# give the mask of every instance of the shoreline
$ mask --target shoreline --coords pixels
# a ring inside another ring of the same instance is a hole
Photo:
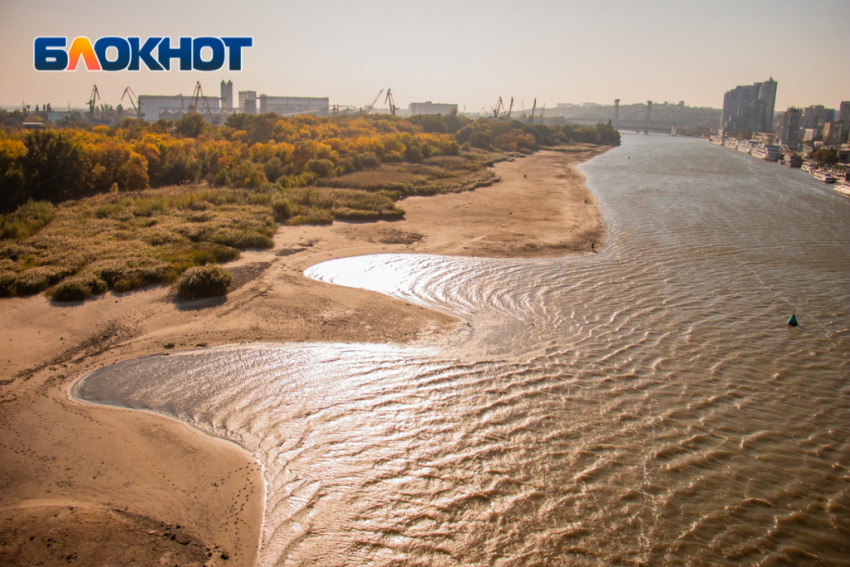
[[[42,296],[1,300],[4,379],[0,381],[1,428],[0,461],[4,545],[0,546],[0,557],[51,560],[62,546],[79,558],[97,556],[104,533],[114,536],[114,547],[142,554],[142,560],[199,561],[226,559],[231,566],[256,564],[262,530],[265,485],[261,466],[245,448],[162,414],[101,405],[77,399],[71,390],[95,368],[134,358],[219,345],[264,342],[372,342],[419,343],[452,332],[459,320],[454,317],[375,293],[315,282],[302,276],[307,267],[333,258],[380,253],[422,253],[467,256],[532,258],[557,257],[593,252],[604,243],[605,228],[601,213],[576,166],[611,148],[591,146],[575,151],[546,150],[494,166],[502,182],[472,192],[406,199],[400,203],[407,213],[405,220],[368,223],[337,222],[329,226],[282,227],[276,235],[274,249],[244,252],[241,258],[224,266],[235,278],[227,297],[192,301],[177,301],[172,290],[162,287],[121,294],[109,293],[81,304],[57,305]],[[96,539],[87,543],[80,537],[27,540],[32,534],[60,533],[83,518],[97,526]],[[173,534],[175,538],[159,534],[156,543],[168,539],[173,545],[150,546],[151,533]],[[62,505],[42,505],[45,495]],[[194,552],[191,560],[179,553]]]

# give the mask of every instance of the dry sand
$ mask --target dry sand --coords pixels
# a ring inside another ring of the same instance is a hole
[[[406,199],[401,206],[408,212],[403,222],[341,223],[320,227],[285,227],[279,230],[272,250],[247,252],[226,267],[235,277],[227,298],[178,302],[172,290],[162,287],[123,294],[111,293],[81,304],[53,304],[42,296],[0,300],[0,538],[0,565],[121,564],[135,558],[137,564],[198,565],[250,565],[256,561],[262,521],[263,483],[260,467],[247,451],[169,419],[149,413],[85,404],[69,397],[70,385],[85,372],[117,361],[146,355],[229,343],[315,341],[411,343],[453,330],[455,318],[370,292],[327,285],[303,278],[304,268],[330,258],[386,252],[411,252],[477,256],[548,257],[590,252],[600,247],[605,234],[601,214],[575,166],[608,148],[589,147],[576,152],[545,151],[494,167],[502,182],[468,193]]]

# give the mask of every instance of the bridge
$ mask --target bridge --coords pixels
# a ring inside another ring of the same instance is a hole
[[[674,125],[681,129],[687,125],[679,124],[669,121],[657,121],[653,120],[648,123],[644,120],[624,120],[620,119],[614,126],[620,131],[633,130],[643,131],[648,126],[648,131],[655,132],[670,133]],[[574,123],[582,125],[595,125],[600,122],[607,123],[608,119],[603,120],[588,118],[565,118],[568,123]]]

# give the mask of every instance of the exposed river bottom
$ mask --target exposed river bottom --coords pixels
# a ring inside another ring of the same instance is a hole
[[[443,344],[416,346],[336,344],[234,346],[132,360],[96,371],[77,385],[75,394],[88,401],[158,411],[245,445],[263,463],[268,487],[260,565],[699,565],[850,564],[850,203],[807,175],[694,139],[625,135],[623,145],[581,166],[606,219],[609,240],[601,253],[571,259],[503,260],[412,255],[382,255],[340,259],[309,268],[307,277],[377,291],[460,316],[465,322]],[[795,309],[800,327],[784,324]]]

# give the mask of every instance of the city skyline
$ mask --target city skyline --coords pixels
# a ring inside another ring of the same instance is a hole
[[[850,4],[831,0],[805,4],[794,2],[697,2],[684,5],[666,0],[635,4],[604,2],[593,4],[535,2],[520,9],[511,3],[441,2],[412,6],[378,2],[368,4],[325,2],[306,4],[258,2],[246,9],[219,2],[172,4],[154,0],[141,10],[100,0],[88,3],[84,11],[53,0],[30,2],[11,0],[0,6],[0,44],[7,54],[0,66],[4,79],[0,92],[0,104],[9,107],[50,102],[54,108],[83,107],[96,83],[104,104],[117,105],[127,85],[138,94],[190,95],[197,80],[208,96],[217,96],[220,80],[233,80],[235,90],[252,90],[274,96],[329,97],[332,104],[364,106],[382,89],[392,88],[399,106],[428,101],[455,104],[470,113],[492,108],[499,96],[530,108],[535,97],[539,106],[582,102],[634,104],[649,100],[721,108],[725,91],[772,77],[779,83],[775,110],[821,104],[833,109],[850,97],[850,79],[844,71],[850,61]],[[148,36],[253,35],[254,47],[246,51],[242,72],[36,72],[31,64],[34,37],[45,36]],[[815,16],[818,25],[800,25],[799,11]]]

